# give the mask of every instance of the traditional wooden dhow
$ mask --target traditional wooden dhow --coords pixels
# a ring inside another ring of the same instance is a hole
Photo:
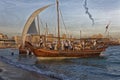
[[[73,42],[69,40],[66,40],[68,39],[62,41],[61,39],[60,32],[59,13],[60,13],[59,10],[59,4],[58,0],[56,0],[57,12],[57,28],[58,34],[56,38],[56,41],[51,43],[51,42],[47,44],[46,38],[46,36],[44,40],[45,44],[44,42],[43,44],[42,37],[39,44],[39,47],[34,47],[29,41],[25,41],[25,37],[27,36],[25,36],[29,28],[28,25],[29,27],[31,22],[32,24],[32,20],[33,22],[36,15],[37,17],[36,11],[34,12],[28,20],[26,24],[25,28],[23,32],[23,46],[29,48],[31,52],[32,51],[36,57],[43,58],[53,58],[51,59],[57,58],[55,59],[62,58],[76,58],[91,57],[99,56],[107,47],[108,46],[103,44],[97,45],[97,44],[96,40],[94,40],[87,42],[87,46],[85,43],[85,41],[83,41],[83,40],[78,43],[79,42],[75,43],[73,40]],[[43,11],[43,8],[47,8],[49,6],[41,8]],[[27,25],[27,29],[26,27]]]

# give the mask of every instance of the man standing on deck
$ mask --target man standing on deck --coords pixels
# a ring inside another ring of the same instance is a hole
[[[64,44],[64,45],[65,50],[68,50],[69,46],[69,44],[67,40],[66,40]]]
[[[96,47],[96,40],[94,40],[93,44],[94,50]]]
[[[43,41],[41,37],[40,42],[40,48],[44,47],[43,46]]]
[[[82,42],[82,47],[83,51],[85,47],[85,42],[83,40]]]

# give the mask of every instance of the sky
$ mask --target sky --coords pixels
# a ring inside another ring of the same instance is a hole
[[[79,36],[80,29],[81,30],[83,35],[95,34],[99,33],[104,34],[105,32],[105,28],[108,23],[110,23],[108,30],[111,34],[112,36],[113,34],[117,36],[120,34],[120,0],[86,0],[87,3],[86,8],[88,8],[88,12],[89,12],[91,16],[94,21],[94,25],[88,15],[87,13],[86,15],[85,4],[85,0],[59,0],[60,6],[59,6],[66,26],[67,32],[68,33],[75,36]],[[25,24],[30,15],[36,10],[46,5],[50,4],[54,4],[54,5],[48,8],[41,13],[39,15],[40,19],[42,23],[42,27],[45,27],[46,22],[48,24],[49,32],[50,33],[54,32],[55,34],[56,32],[56,11],[55,0],[0,0],[0,33],[14,34],[15,35],[19,33],[21,34],[23,30]],[[63,27],[63,23],[61,20],[61,32],[64,33],[65,33],[65,28]],[[41,29],[42,31],[40,32],[43,32],[43,30]]]

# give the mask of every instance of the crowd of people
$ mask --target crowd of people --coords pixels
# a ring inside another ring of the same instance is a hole
[[[40,48],[45,48],[51,50],[58,50],[58,49],[67,51],[68,50],[78,50],[91,49],[98,49],[96,48],[104,45],[98,43],[97,40],[85,40],[75,41],[65,40],[61,40],[59,49],[58,46],[58,41],[56,40],[52,42],[46,42],[46,43],[41,39],[40,38],[40,42],[39,45],[40,43]]]

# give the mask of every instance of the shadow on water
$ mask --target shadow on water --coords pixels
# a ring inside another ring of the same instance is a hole
[[[56,60],[40,60],[36,61],[36,66],[42,68],[46,68],[47,70],[49,65],[49,67],[51,66],[55,67],[54,66],[56,67],[56,65],[63,66],[68,66],[68,67],[72,65],[73,66],[85,66],[89,67],[87,66],[91,67],[102,68],[106,69],[106,61],[107,57],[103,56],[101,57],[87,58],[80,58],[70,59]]]
[[[36,67],[37,67],[44,70],[48,71],[52,71],[57,73],[61,73],[67,76],[71,76],[72,79],[71,80],[77,79],[80,80],[86,80],[92,76],[96,74],[94,73],[100,72],[102,73],[103,72],[107,69],[106,60],[108,58],[104,57],[97,57],[93,58],[80,58],[72,59],[56,60],[42,60],[36,61],[36,65],[35,63]]]
[[[3,72],[3,69],[0,69],[0,73]],[[4,80],[1,76],[0,79],[0,80]]]
[[[0,73],[1,72],[4,70],[0,69]]]
[[[1,76],[0,79],[0,80],[4,80]]]

